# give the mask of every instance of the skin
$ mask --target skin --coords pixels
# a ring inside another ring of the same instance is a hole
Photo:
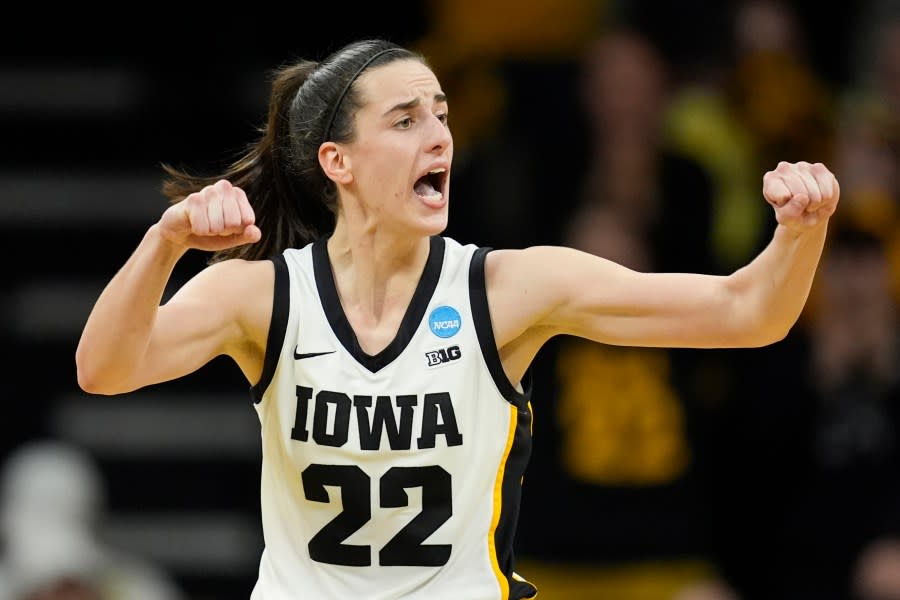
[[[775,211],[778,223],[770,244],[749,264],[728,276],[637,272],[603,258],[569,248],[545,246],[491,252],[486,262],[487,291],[497,345],[509,380],[517,384],[542,345],[554,335],[571,334],[610,344],[677,347],[756,347],[779,341],[789,332],[806,302],[825,240],[828,220],[836,208],[840,193],[837,180],[823,164],[781,163],[763,177],[763,195]],[[190,249],[214,250],[260,240],[254,214],[243,191],[221,180],[166,210],[101,294],[85,325],[76,354],[79,384],[86,392],[115,395],[189,374],[219,355],[231,355],[251,384],[260,378],[273,300],[274,271],[270,261],[228,260],[207,267],[182,287],[164,306],[159,303],[176,262]],[[404,60],[368,70],[358,81],[366,103],[356,117],[357,136],[351,144],[323,143],[319,151],[320,165],[339,189],[339,218],[327,248],[344,309],[363,349],[374,355],[393,339],[428,257],[428,237],[446,229],[453,144],[446,118],[448,107],[435,74],[416,60]],[[435,166],[447,169],[441,202],[426,201],[413,190],[415,181]]]

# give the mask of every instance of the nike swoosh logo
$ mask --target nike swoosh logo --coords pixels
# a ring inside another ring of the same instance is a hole
[[[306,353],[298,353],[295,347],[294,355],[294,359],[298,360],[334,353],[335,351],[314,352]]]

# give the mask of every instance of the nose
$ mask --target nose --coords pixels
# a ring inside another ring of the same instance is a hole
[[[446,122],[441,120],[438,116],[433,116],[430,120],[429,138],[430,148],[432,152],[441,152],[449,147],[452,143],[452,135]]]

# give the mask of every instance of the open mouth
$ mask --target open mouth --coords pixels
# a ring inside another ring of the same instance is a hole
[[[446,169],[441,167],[432,170],[417,180],[414,186],[414,190],[417,195],[427,201],[434,202],[440,201],[443,197],[443,191],[447,173]]]

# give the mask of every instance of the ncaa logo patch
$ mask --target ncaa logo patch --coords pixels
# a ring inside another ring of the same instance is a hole
[[[461,318],[459,313],[454,307],[444,305],[437,308],[432,311],[429,317],[429,326],[432,332],[439,337],[444,338],[449,338],[455,335],[460,330],[461,324]]]

